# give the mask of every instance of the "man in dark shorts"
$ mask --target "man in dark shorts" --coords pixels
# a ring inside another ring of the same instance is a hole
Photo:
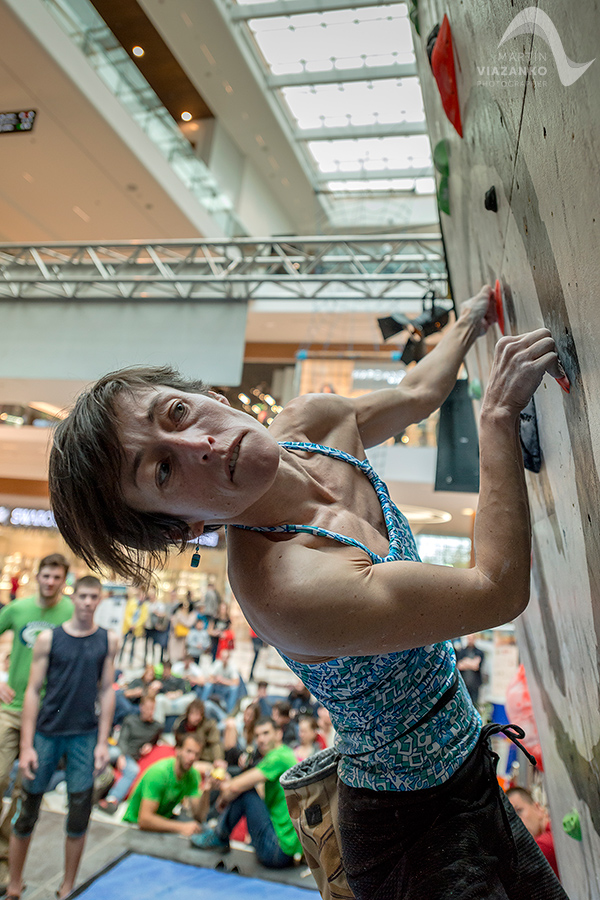
[[[37,820],[43,795],[61,758],[65,757],[69,809],[66,824],[65,871],[62,883],[57,893],[58,898],[66,898],[73,889],[84,845],[91,808],[94,776],[102,771],[108,763],[108,742],[114,710],[114,659],[118,644],[117,636],[94,624],[94,613],[102,597],[102,585],[95,576],[85,576],[76,583],[73,595],[73,617],[58,628],[41,632],[35,643],[29,681],[25,695],[21,731],[20,766],[23,776],[23,790],[10,842],[9,859],[10,879],[6,899],[19,900],[23,889],[22,874],[32,833]],[[40,707],[40,696],[45,683],[46,691]],[[96,714],[96,704],[99,699],[100,715]]]

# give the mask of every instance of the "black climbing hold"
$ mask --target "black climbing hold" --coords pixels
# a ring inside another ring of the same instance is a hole
[[[484,205],[486,210],[496,212],[498,211],[497,194],[496,196],[495,186],[493,186],[485,193]]]
[[[541,452],[534,399],[532,398],[524,409],[520,412],[519,432],[521,448],[523,457],[524,467],[530,471],[535,473],[539,473],[542,461]]]
[[[426,48],[427,56],[431,65],[431,60],[433,51],[437,38],[440,29],[440,25],[436,24],[427,37]]]

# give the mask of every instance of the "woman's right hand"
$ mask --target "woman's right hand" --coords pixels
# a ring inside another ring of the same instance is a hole
[[[563,376],[564,372],[559,361],[555,343],[549,330],[544,328],[515,337],[509,336],[503,337],[497,342],[493,364],[484,400],[483,407],[499,410],[503,410],[516,415],[525,407],[535,392],[546,372],[556,378]]]

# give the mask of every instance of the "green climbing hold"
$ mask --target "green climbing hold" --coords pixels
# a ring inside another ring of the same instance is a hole
[[[420,36],[420,29],[418,9],[416,3],[411,9],[409,13],[409,18],[413,25],[418,36]]]
[[[582,841],[582,835],[580,821],[578,811],[573,810],[565,816],[562,823],[565,833],[577,841]]]
[[[449,176],[449,146],[447,140],[440,140],[437,144],[434,150],[433,157],[433,163],[438,172],[443,176]]]
[[[449,185],[448,176],[443,176],[440,181],[437,192],[437,201],[439,210],[449,216],[450,216],[450,208]]]
[[[470,398],[476,400],[480,400],[482,396],[482,388],[481,381],[475,378],[470,381],[468,387],[468,394]]]

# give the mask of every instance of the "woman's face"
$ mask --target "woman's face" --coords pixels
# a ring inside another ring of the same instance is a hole
[[[203,716],[200,710],[194,709],[188,711],[187,720],[189,725],[194,728],[199,726],[202,722]]]
[[[134,396],[123,394],[115,400],[125,461],[121,477],[125,500],[131,508],[139,511],[168,514],[182,518],[200,534],[202,524],[231,523],[265,495],[275,479],[279,462],[279,446],[263,426],[245,413],[231,408],[225,399],[216,394],[192,394],[165,387],[158,387],[142,391]]]
[[[298,725],[299,735],[300,742],[304,745],[308,745],[314,743],[316,735],[314,730],[311,726],[309,722],[305,721],[300,721]]]

